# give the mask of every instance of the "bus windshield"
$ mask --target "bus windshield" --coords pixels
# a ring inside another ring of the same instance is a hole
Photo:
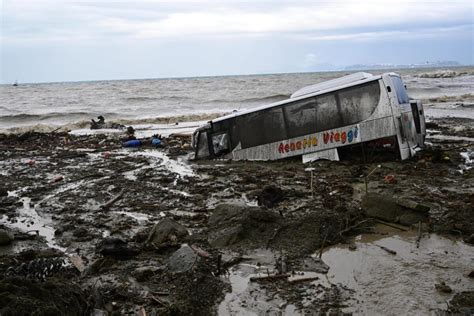
[[[406,89],[401,79],[401,78],[395,76],[391,76],[392,81],[395,89],[399,104],[404,104],[409,103],[409,98],[407,94]]]

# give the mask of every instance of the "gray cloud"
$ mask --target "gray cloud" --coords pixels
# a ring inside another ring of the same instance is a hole
[[[346,38],[329,35],[335,31],[370,28],[405,27],[412,25],[438,27],[442,24],[472,24],[472,5],[470,1],[456,0],[448,2],[442,1],[357,1],[353,0],[343,1],[291,2],[280,1],[272,2],[267,1],[253,2],[231,1],[145,1],[91,1],[17,0],[4,2],[3,14],[3,40],[61,40],[96,39],[113,35],[137,38],[153,38],[201,36],[262,36],[270,34],[302,34],[310,32],[316,33],[316,38],[337,40]]]

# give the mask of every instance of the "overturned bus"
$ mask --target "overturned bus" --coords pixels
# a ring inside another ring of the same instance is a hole
[[[351,146],[377,141],[390,140],[399,153],[401,160],[409,158],[422,148],[426,134],[424,113],[421,101],[409,99],[401,76],[393,72],[375,76],[368,73],[360,72],[303,88],[293,93],[289,99],[241,112],[234,113],[211,121],[196,130],[193,135],[193,143],[196,159],[219,158],[241,160],[273,160],[302,155],[304,162],[320,159],[339,160],[338,150]]]

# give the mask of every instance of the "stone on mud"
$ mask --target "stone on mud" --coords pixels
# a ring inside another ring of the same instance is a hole
[[[449,312],[455,315],[473,315],[474,313],[474,291],[466,291],[458,293],[457,293],[449,303]]]
[[[258,244],[262,245],[273,233],[275,228],[279,226],[278,221],[281,217],[276,213],[269,210],[265,210],[258,207],[250,207],[243,204],[220,204],[214,210],[208,221],[209,226],[208,241],[213,247],[223,247],[233,245],[245,241],[251,244]]]
[[[12,234],[11,234],[5,230],[1,229],[0,230],[0,246],[5,246],[11,244],[14,238],[13,238]]]
[[[188,236],[189,234],[186,228],[182,225],[170,218],[165,218],[154,225],[149,234],[146,243],[152,243],[158,246],[168,242],[174,244]]]
[[[471,234],[471,235],[465,238],[464,240],[465,242],[470,244],[474,244],[474,234]]]
[[[271,208],[278,204],[283,198],[283,192],[280,188],[273,185],[268,185],[263,188],[257,195],[258,199],[258,205],[260,206],[264,206],[268,208]]]
[[[171,272],[176,273],[182,273],[190,270],[196,263],[199,259],[198,255],[191,247],[184,243],[169,259],[168,264],[168,268]]]
[[[427,218],[421,214],[414,212],[405,212],[399,216],[398,221],[401,224],[406,226],[410,226],[419,223],[417,222],[422,222]]]
[[[0,188],[0,197],[8,196],[8,190],[4,188]]]
[[[446,284],[444,283],[446,282],[442,282],[435,284],[435,288],[440,292],[445,293],[452,293],[452,288]]]
[[[303,260],[303,267],[305,271],[309,271],[319,273],[325,274],[329,272],[330,267],[326,264],[319,258],[315,257],[308,257]]]
[[[373,193],[367,193],[362,199],[361,205],[367,216],[390,222],[398,223],[409,226],[417,223],[426,221],[427,215],[425,210],[421,212],[419,211],[414,211],[403,206],[395,199],[389,196]]]

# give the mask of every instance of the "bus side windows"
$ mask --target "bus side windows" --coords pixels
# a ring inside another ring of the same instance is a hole
[[[334,128],[343,125],[339,111],[336,98],[335,93],[325,95],[317,97],[317,120],[316,127],[318,132]]]
[[[338,92],[341,116],[344,125],[353,124],[368,119],[375,110],[379,103],[380,97],[380,85],[378,81],[373,81],[373,82],[355,87],[342,90]]]

